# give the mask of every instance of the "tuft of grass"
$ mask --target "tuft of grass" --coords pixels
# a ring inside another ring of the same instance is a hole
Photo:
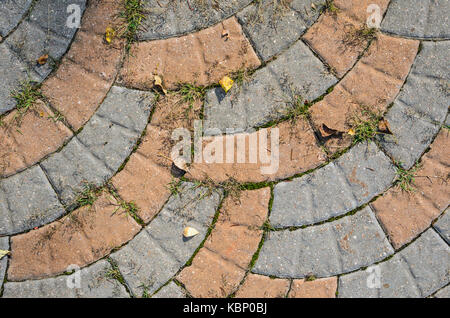
[[[183,102],[187,103],[192,107],[197,100],[203,100],[204,97],[206,93],[206,89],[203,87],[198,87],[188,83],[183,83],[185,84],[181,84],[181,86],[179,90],[179,94],[181,95],[182,99]]]
[[[11,92],[11,97],[15,98],[16,104],[16,108],[19,114],[22,115],[24,114],[33,107],[33,105],[38,99],[43,97],[39,89],[41,85],[37,85],[30,80],[25,80],[20,83],[19,87]]]
[[[86,183],[83,188],[79,193],[77,197],[76,202],[80,207],[83,206],[88,206],[86,205],[92,206],[98,197],[101,191],[102,190],[96,187],[96,186],[92,184]]]
[[[172,178],[171,182],[167,185],[167,187],[172,195],[178,195],[180,192],[181,184],[181,180],[173,178]]]
[[[421,165],[417,162],[411,169],[407,170],[401,167],[401,163],[399,162],[400,163],[396,163],[397,167],[396,176],[397,174],[397,186],[406,192],[411,192],[415,191],[414,186],[415,179],[416,175],[416,173],[421,167]]]
[[[292,107],[290,107],[286,110],[285,115],[287,118],[295,120],[297,117],[309,118],[310,115],[309,106],[308,104],[304,102],[303,98],[299,95],[295,95],[292,102],[287,103]]]
[[[354,134],[353,145],[359,142],[366,141],[374,139],[377,134],[380,134],[378,127],[379,121],[381,120],[382,116],[367,109],[363,109],[362,114],[366,119],[364,120],[357,116],[353,119],[351,126]]]
[[[124,24],[119,32],[119,35],[127,40],[126,49],[128,52],[131,46],[131,45],[136,39],[136,34],[145,18],[145,11],[143,7],[142,0],[125,0],[124,3],[125,10],[119,14],[120,18],[124,20]]]
[[[345,45],[354,47],[361,46],[370,41],[376,38],[377,32],[378,30],[375,28],[370,28],[365,24],[360,27],[361,28],[356,28],[352,26],[350,28],[346,33],[345,38],[342,40]]]
[[[334,5],[333,0],[326,0],[325,6],[324,6],[323,10],[327,12],[332,15],[337,15],[338,11],[339,13],[339,8],[338,8]]]

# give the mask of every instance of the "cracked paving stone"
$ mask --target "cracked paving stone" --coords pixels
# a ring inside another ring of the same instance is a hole
[[[290,1],[289,4],[285,4],[271,0],[264,0],[252,4],[236,15],[255,47],[259,55],[266,61],[287,48],[298,39],[306,30],[316,20],[325,1],[301,0]],[[314,1],[316,9],[313,9],[311,5]]]
[[[340,277],[339,286],[339,297],[347,298],[350,297],[402,297],[426,297],[449,283],[450,279],[449,273],[450,255],[450,248],[439,236],[434,230],[430,229],[424,233],[414,242],[388,260],[375,266],[379,269],[369,269],[352,273]],[[375,276],[379,274],[381,281],[377,287]]]
[[[186,295],[182,288],[180,287],[172,281],[172,282],[165,286],[153,296],[151,297],[154,298],[186,298]]]
[[[6,0],[2,1],[0,11],[0,37],[4,37],[12,30],[16,27],[22,18],[25,13],[27,12],[30,7],[32,0]]]
[[[443,237],[448,244],[450,244],[450,209],[448,208],[444,213],[437,221],[433,226],[438,233]]]
[[[46,172],[64,204],[69,206],[73,204],[76,196],[87,183],[100,185],[110,178],[130,154],[147,123],[153,100],[153,94],[119,87],[113,87],[96,113],[85,126],[80,134],[69,142],[60,152],[53,155],[42,163],[42,167]]]
[[[190,183],[183,183],[179,193],[172,196],[157,217],[140,233],[123,248],[119,251],[111,254],[111,258],[116,262],[129,288],[135,296],[141,296],[144,291],[153,293],[163,285],[187,262],[203,240],[211,223],[220,202],[223,193],[216,192],[208,193],[208,188],[198,187]],[[190,226],[199,231],[198,235],[188,239],[183,237],[183,231],[186,226]]]
[[[218,1],[212,0],[202,1],[202,3],[195,3],[195,1],[152,0],[145,0],[143,3],[146,14],[146,18],[142,24],[142,29],[138,34],[139,40],[150,40],[161,39],[185,34],[200,30],[224,20],[237,12],[252,2],[252,0],[226,0]]]
[[[6,256],[1,259],[0,260],[0,291],[1,289],[3,284],[7,266],[8,258],[7,256]],[[9,251],[9,238],[7,237],[0,237],[0,250],[5,250]]]
[[[370,207],[367,207],[353,215],[347,216],[339,220],[292,231],[287,230],[270,232],[261,250],[252,272],[259,274],[290,278],[302,278],[312,275],[316,277],[327,277],[356,270],[386,258],[394,252],[377,221]]]
[[[277,184],[274,189],[274,200],[270,219],[272,227],[279,227],[300,226],[320,222],[347,213],[368,202],[374,197],[387,189],[395,178],[395,169],[388,157],[383,154],[374,143],[371,142],[367,144],[361,143],[355,146],[335,161],[309,174],[293,180]]]
[[[450,1],[446,0],[392,0],[381,26],[381,29],[386,32],[402,36],[421,38],[431,38],[450,39],[450,22],[448,12],[450,12]]]
[[[102,260],[71,275],[64,275],[54,278],[50,278],[39,280],[34,280],[22,282],[9,282],[4,285],[4,290],[3,297],[6,298],[112,298],[114,297],[121,298],[129,296],[124,287],[115,279],[108,277],[108,272],[112,270],[111,265],[106,260]],[[80,278],[80,286],[76,286],[77,274]]]
[[[420,157],[429,145],[439,130],[440,124],[444,122],[447,115],[450,79],[450,62],[447,57],[450,53],[450,42],[423,42],[422,49],[416,58],[410,74],[402,91],[396,99],[394,104],[385,116],[393,135],[379,135],[380,143],[386,152],[395,160],[402,163],[404,168],[409,169]]]
[[[0,180],[0,218],[2,221],[0,224],[0,235],[19,233],[48,223],[63,215],[65,212],[43,171],[39,166],[35,166],[26,170],[11,177]]]
[[[306,45],[299,41],[276,59],[255,73],[248,82],[243,83],[242,87],[238,85],[234,85],[231,91],[225,95],[221,88],[213,88],[206,93],[204,130],[206,134],[211,134],[212,129],[224,130],[228,128],[247,130],[285,116],[290,103],[297,94],[307,100],[311,101],[324,94],[329,87],[336,83],[337,79],[328,72],[320,60],[316,58]]]

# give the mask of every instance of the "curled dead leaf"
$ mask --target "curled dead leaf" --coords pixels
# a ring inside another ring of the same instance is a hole
[[[195,236],[199,234],[199,233],[195,228],[189,227],[185,227],[185,228],[183,232],[183,236],[187,238]]]
[[[328,127],[324,124],[323,123],[319,130],[323,138],[324,137],[328,137],[337,133],[338,131],[334,129],[332,129]]]
[[[4,250],[0,250],[0,259],[2,259],[2,258],[10,253],[10,251]]]
[[[45,54],[41,56],[37,59],[37,63],[40,65],[43,65],[47,63],[49,57],[48,54]]]
[[[162,78],[160,76],[156,75],[154,75],[154,85],[160,87],[164,94],[167,95],[167,91],[163,86]]]
[[[383,133],[388,134],[392,134],[388,121],[384,119],[383,119],[379,121],[378,126],[378,130]]]

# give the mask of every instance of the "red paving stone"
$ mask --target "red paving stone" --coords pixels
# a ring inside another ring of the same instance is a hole
[[[110,253],[113,249],[121,246],[135,236],[141,228],[130,215],[119,206],[117,201],[109,194],[103,193],[92,206],[85,206],[73,212],[59,220],[36,230],[12,237],[11,242],[11,257],[8,272],[8,279],[12,281],[19,281],[27,279],[35,279],[62,274],[71,264],[83,267],[102,258]]]
[[[66,140],[71,137],[72,133],[55,115],[42,101],[37,101],[32,108],[22,115],[15,111],[10,113],[2,119],[3,125],[0,125],[0,176],[8,176],[26,168],[36,163],[49,154],[56,151]]]
[[[270,188],[264,188],[259,190],[245,191],[241,193],[239,200],[230,196],[225,201],[218,219],[213,230],[202,248],[193,260],[192,265],[187,267],[179,274],[178,279],[194,297],[225,297],[235,290],[243,278],[253,256],[257,249],[262,236],[261,228],[267,216],[270,193]]]
[[[237,298],[284,298],[289,290],[290,281],[286,279],[282,279],[272,278],[266,276],[254,274],[250,273],[246,278],[243,284],[236,293],[235,296]]]
[[[377,216],[386,231],[393,246],[397,249],[409,242],[431,225],[431,222],[439,216],[447,207],[450,201],[450,192],[449,177],[448,173],[450,164],[450,138],[448,130],[442,129],[431,146],[431,150],[423,156],[421,163],[422,167],[415,173],[415,179],[412,192],[407,192],[398,187],[393,187],[381,197],[371,204]]]
[[[318,279],[311,281],[307,281],[303,279],[297,280],[293,280],[291,288],[288,295],[289,298],[336,298],[337,282],[337,277],[331,277],[327,278]]]
[[[163,84],[168,88],[176,88],[178,83],[190,83],[199,86],[206,86],[219,81],[224,76],[239,70],[258,67],[260,62],[250,43],[245,37],[239,24],[234,16],[214,26],[190,35],[162,40],[137,43],[133,45],[129,56],[126,60],[120,74],[121,81],[126,85],[142,89],[148,89],[153,87],[154,75],[159,75],[163,80]],[[224,36],[224,31],[229,36]]]

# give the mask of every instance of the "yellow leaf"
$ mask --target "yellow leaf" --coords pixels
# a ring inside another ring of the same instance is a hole
[[[49,57],[48,54],[47,54],[40,56],[37,60],[37,62],[39,65],[43,65],[47,63]]]
[[[0,259],[1,259],[5,256],[9,254],[10,252],[6,250],[0,250]]]
[[[186,227],[183,232],[184,238],[185,236],[187,238],[192,237],[199,234],[199,232],[194,228],[190,227]]]
[[[219,83],[225,92],[228,92],[232,87],[234,83],[234,82],[230,77],[226,76],[219,81]]]
[[[353,129],[349,129],[348,134],[354,136],[355,135],[355,131]]]
[[[107,27],[105,33],[105,41],[106,39],[107,43],[111,43],[113,38],[115,34],[114,28],[113,30],[111,27]]]
[[[160,76],[156,75],[154,75],[154,84],[155,86],[159,86],[164,93],[166,96],[167,94],[167,90],[165,90],[164,86],[163,88],[162,78]]]

